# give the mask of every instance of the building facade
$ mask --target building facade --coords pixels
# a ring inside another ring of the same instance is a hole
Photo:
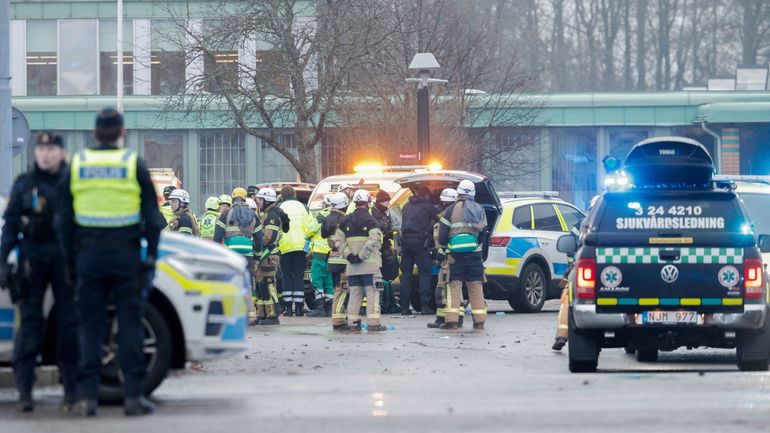
[[[607,155],[622,156],[639,140],[655,136],[684,135],[701,141],[713,155],[721,155],[721,172],[770,175],[770,92],[760,91],[693,91],[654,93],[589,93],[532,95],[533,100],[540,101],[537,116],[526,126],[534,137],[531,152],[511,154],[511,158],[526,158],[534,173],[494,175],[498,190],[557,190],[564,198],[584,207],[601,187],[604,175],[600,160]],[[174,169],[191,195],[196,211],[207,196],[228,192],[235,186],[261,182],[298,180],[296,173],[283,156],[256,138],[236,129],[221,128],[221,116],[191,118],[166,106],[169,97],[181,93],[190,77],[241,62],[256,62],[270,57],[272,51],[255,37],[241,45],[218,53],[215,62],[191,59],[171,41],[184,37],[161,2],[125,0],[123,43],[125,110],[127,131],[126,145],[138,151],[150,167]],[[115,1],[17,1],[12,1],[12,82],[14,106],[25,114],[33,131],[50,130],[62,132],[72,153],[93,143],[91,135],[95,113],[103,107],[115,105],[117,56],[117,29]],[[328,175],[350,170],[349,164],[334,159],[340,150],[329,139],[318,148],[319,174]],[[214,1],[188,1],[193,16],[185,25],[199,28],[207,25]],[[468,124],[470,130],[494,127],[496,140],[512,140],[521,133],[505,124],[504,117],[496,115],[501,125]],[[21,172],[31,160],[29,149],[14,156],[14,171]],[[515,118],[520,106],[498,107]],[[294,138],[289,127],[283,136],[289,144]]]

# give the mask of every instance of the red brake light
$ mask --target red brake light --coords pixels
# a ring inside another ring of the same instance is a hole
[[[596,277],[596,263],[595,259],[580,259],[577,264],[576,293],[577,297],[583,299],[592,299],[595,297]]]
[[[745,298],[761,298],[763,295],[763,265],[761,259],[744,259],[744,276]]]
[[[493,247],[507,247],[508,244],[510,240],[510,237],[506,236],[493,236],[490,240],[490,246]]]

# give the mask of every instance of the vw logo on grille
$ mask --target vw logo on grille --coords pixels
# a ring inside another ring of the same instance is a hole
[[[678,277],[679,273],[678,269],[672,265],[667,265],[662,268],[661,272],[661,276],[662,280],[668,283],[672,283],[676,281]]]

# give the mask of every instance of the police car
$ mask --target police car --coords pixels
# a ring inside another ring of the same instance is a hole
[[[568,268],[568,260],[566,254],[556,251],[556,242],[565,232],[569,232],[584,215],[576,206],[555,197],[558,192],[499,192],[503,211],[491,238],[488,258],[485,262],[486,272],[488,282],[485,286],[485,299],[506,300],[516,312],[530,313],[540,311],[545,301],[559,297],[561,293],[559,282]]]
[[[569,279],[569,367],[572,372],[596,371],[601,348],[629,347],[635,350],[638,362],[657,361],[659,350],[671,351],[681,347],[736,348],[738,367],[742,370],[767,370],[770,356],[770,321],[768,317],[768,290],[760,253],[770,251],[770,237],[763,235],[755,237],[746,208],[735,192],[733,183],[712,179],[713,163],[706,149],[695,141],[678,137],[662,137],[642,141],[633,148],[625,159],[623,171],[628,177],[627,190],[604,192],[589,216],[580,240],[573,234],[562,236],[556,248],[565,253],[575,253],[576,266]]]
[[[145,330],[144,351],[146,356],[148,372],[145,383],[145,391],[148,395],[161,384],[171,369],[183,369],[187,361],[204,361],[233,355],[249,348],[245,336],[247,324],[247,280],[244,271],[246,263],[245,259],[214,243],[174,233],[162,233],[156,272],[142,322]],[[103,401],[114,402],[122,399],[122,379],[117,362],[117,322],[113,311],[109,313],[109,332],[104,344],[100,397]],[[0,363],[11,362],[14,335],[20,319],[7,291],[0,290]],[[49,319],[57,313],[49,290],[45,303],[47,318],[42,364],[55,365],[55,320]],[[0,203],[0,214],[5,204]]]

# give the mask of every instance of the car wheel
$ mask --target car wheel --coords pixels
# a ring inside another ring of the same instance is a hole
[[[644,363],[648,363],[657,362],[659,353],[657,349],[636,349],[636,361]]]
[[[509,302],[511,306],[516,312],[527,313],[535,313],[541,310],[546,299],[547,291],[547,284],[545,274],[541,267],[535,263],[531,263],[525,267],[521,277],[519,290],[515,292]]]
[[[149,395],[160,385],[167,375],[171,365],[173,347],[170,330],[164,317],[153,305],[148,303],[145,307],[142,323],[145,332],[144,345],[144,350],[147,369],[144,386],[145,395]],[[117,334],[118,330],[116,312],[113,306],[108,311],[108,332],[103,345],[101,380],[99,398],[101,402],[111,404],[120,403],[123,399],[123,375],[120,369],[117,353]]]
[[[569,368],[570,372],[575,373],[585,373],[594,372],[597,370],[600,347],[595,333],[582,331],[578,330],[575,324],[572,311],[570,311],[568,325],[568,346]]]
[[[739,333],[736,351],[738,368],[742,371],[768,371],[770,359],[770,316],[767,316],[765,323],[762,329],[758,331],[744,331]]]

